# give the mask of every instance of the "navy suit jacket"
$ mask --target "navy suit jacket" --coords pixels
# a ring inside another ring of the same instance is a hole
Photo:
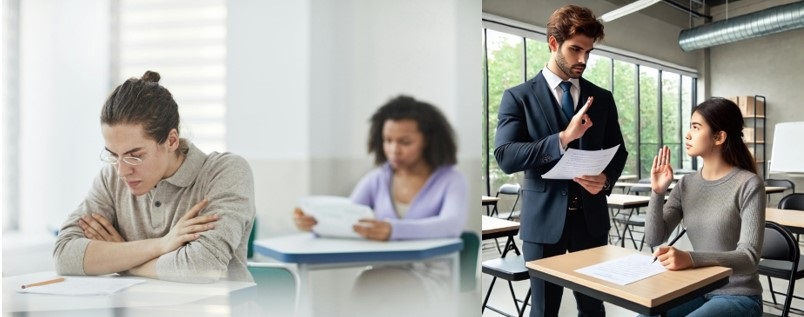
[[[553,244],[559,240],[562,234],[567,213],[567,193],[570,180],[542,179],[541,175],[550,170],[561,159],[559,133],[570,123],[563,113],[541,72],[534,79],[504,91],[499,110],[494,153],[500,168],[508,174],[524,171],[525,180],[522,189],[522,204],[520,236],[522,240],[537,243]],[[609,184],[613,185],[622,173],[627,157],[615,103],[611,93],[581,78],[579,105],[583,105],[590,95],[595,98],[587,113],[593,124],[580,139],[571,143],[571,147],[587,150],[598,150],[620,145],[618,151],[603,172],[607,176]],[[581,188],[581,196],[586,223],[590,235],[599,236],[608,232],[610,227],[606,196],[611,193],[611,187],[594,195]]]

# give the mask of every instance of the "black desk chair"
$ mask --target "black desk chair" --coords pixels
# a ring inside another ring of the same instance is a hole
[[[639,227],[645,228],[645,217],[639,214],[639,208],[632,208],[627,214],[620,211],[613,218],[615,223],[623,226],[622,232],[617,231],[621,243],[621,247],[624,247],[624,241],[627,233],[630,238],[635,249],[642,251],[644,245],[644,231],[635,231],[634,228]],[[643,194],[649,196],[652,189],[650,186],[633,186],[628,189],[628,194],[638,196]],[[639,248],[637,247],[635,239],[633,235],[634,232],[641,233],[643,236],[640,240]],[[650,185],[650,178],[643,178],[638,181],[638,184],[643,184]],[[651,251],[653,251],[653,247],[651,247]]]
[[[499,187],[495,197],[502,198],[502,196],[514,196],[514,201],[509,211],[505,212],[499,212],[500,201],[497,202],[492,210],[489,214],[489,216],[496,217],[508,220],[511,220],[519,216],[519,211],[515,210],[517,205],[520,197],[521,187],[519,184],[504,184]]]
[[[800,261],[800,251],[797,243],[790,232],[785,227],[773,222],[766,222],[764,240],[761,257],[758,268],[758,273],[767,276],[771,294],[774,305],[778,305],[776,298],[777,293],[786,296],[784,304],[782,308],[782,317],[788,316],[791,306],[792,298],[804,299],[794,295],[795,281],[804,277],[804,267]],[[771,277],[783,279],[788,281],[788,289],[786,293],[779,292],[773,290],[771,282]]]
[[[779,202],[778,207],[779,209],[798,210],[802,210],[802,217],[804,217],[804,193],[792,193],[782,198]],[[800,236],[796,233],[796,241],[800,241]]]
[[[768,186],[783,187],[784,191],[791,190],[792,193],[795,193],[795,185],[791,180],[785,179],[766,179],[765,181],[765,185]],[[767,194],[767,200],[770,201],[770,195],[773,195],[771,194]]]
[[[493,290],[497,277],[508,281],[509,289],[517,312],[517,316],[523,316],[531,295],[531,290],[529,289],[524,301],[517,298],[516,294],[513,287],[513,282],[518,281],[529,280],[529,275],[527,267],[525,265],[524,257],[515,249],[516,256],[506,257],[510,249],[507,245],[500,258],[484,261],[482,264],[482,272],[493,277],[486,295],[484,299],[481,314],[488,308],[500,314],[511,317],[511,315],[496,308],[488,305],[488,301]]]

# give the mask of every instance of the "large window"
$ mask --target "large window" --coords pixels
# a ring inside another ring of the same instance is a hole
[[[629,157],[622,175],[633,175],[639,178],[647,177],[653,158],[661,145],[668,145],[672,151],[672,161],[675,168],[692,169],[692,162],[684,152],[682,133],[686,133],[691,109],[694,98],[695,74],[687,70],[676,70],[660,63],[642,62],[638,58],[597,48],[590,57],[583,77],[601,87],[608,89],[612,92],[618,108],[619,119]],[[483,164],[487,193],[493,195],[502,183],[521,183],[521,173],[509,175],[500,170],[494,157],[494,141],[500,100],[504,91],[534,77],[547,64],[550,54],[543,32],[534,27],[524,27],[484,20],[483,41],[485,47],[484,66],[484,79],[486,86],[484,108],[485,119],[484,130],[484,151]]]
[[[178,104],[182,123],[181,135],[188,138],[205,152],[225,150],[225,114],[226,4],[224,0],[180,0],[158,1],[121,0],[119,6],[118,47],[119,67],[114,86],[131,77],[139,77],[147,70],[158,71],[162,77],[161,83],[170,90]]]

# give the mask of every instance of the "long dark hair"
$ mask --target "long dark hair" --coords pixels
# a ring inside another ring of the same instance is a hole
[[[386,120],[398,120],[409,119],[416,122],[419,130],[423,135],[425,145],[422,155],[425,161],[433,168],[443,165],[453,165],[457,163],[456,155],[457,149],[454,132],[447,119],[436,107],[408,96],[398,96],[388,102],[377,110],[370,119],[371,124],[368,141],[368,152],[375,154],[375,164],[379,165],[386,162],[387,158],[383,150],[383,140],[382,131]]]
[[[722,130],[727,136],[722,148],[722,153],[723,160],[729,164],[757,174],[756,162],[743,141],[743,129],[744,123],[743,116],[738,106],[733,102],[727,99],[721,98],[713,98],[703,102],[692,109],[692,113],[698,112],[710,127],[714,135]]]
[[[174,100],[171,93],[163,86],[159,85],[160,76],[158,72],[146,71],[141,78],[131,78],[115,88],[104,104],[100,115],[101,123],[111,126],[119,124],[141,124],[147,136],[161,144],[166,141],[171,130],[175,128],[178,133],[180,119],[177,104]],[[181,139],[178,153],[187,153],[187,147],[186,140]]]

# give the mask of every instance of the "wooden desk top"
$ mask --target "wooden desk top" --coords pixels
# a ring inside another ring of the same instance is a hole
[[[767,186],[765,187],[766,193],[766,194],[783,193],[785,189],[784,187],[774,186]]]
[[[770,208],[766,208],[766,221],[772,221],[780,224],[788,228],[791,232],[800,234],[804,233],[804,211],[798,210],[784,209]]]
[[[622,209],[627,208],[635,208],[644,207],[648,206],[650,200],[650,196],[641,196],[621,194],[612,194],[607,197],[608,207],[613,208],[618,208]]]
[[[492,205],[496,204],[499,200],[499,198],[497,197],[487,196],[483,195],[481,198],[482,206],[491,205]]]
[[[518,222],[511,221],[487,216],[483,215],[482,218],[482,239],[490,239],[504,236],[508,236],[517,235],[520,225]]]
[[[725,267],[716,266],[676,271],[668,271],[624,286],[598,279],[575,271],[580,268],[640,252],[610,245],[600,247],[527,262],[526,266],[531,270],[531,274],[543,279],[637,312],[643,314],[656,315],[688,300],[687,296],[697,296],[722,286],[726,284],[732,270]]]

